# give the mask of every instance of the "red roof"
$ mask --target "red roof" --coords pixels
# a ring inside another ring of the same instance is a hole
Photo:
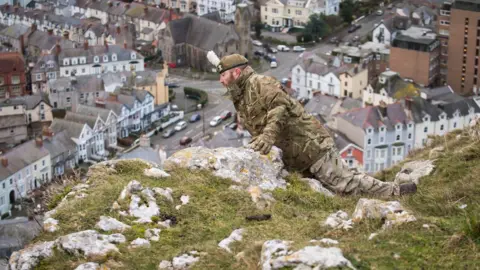
[[[0,53],[0,73],[21,72],[25,72],[25,66],[23,57],[17,52],[7,52],[3,53]]]

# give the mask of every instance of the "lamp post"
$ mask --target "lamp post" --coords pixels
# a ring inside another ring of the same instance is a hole
[[[202,114],[203,130],[203,136],[205,136],[205,123],[204,110],[204,106],[200,103],[201,104],[197,104],[197,108],[202,110]]]

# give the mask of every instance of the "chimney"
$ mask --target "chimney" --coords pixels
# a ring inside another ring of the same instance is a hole
[[[11,5],[7,4],[5,6],[6,11],[9,11],[10,6]]]
[[[106,38],[104,40],[104,45],[106,50],[108,50],[109,49],[108,44]]]
[[[53,35],[53,29],[48,29],[48,31],[47,31],[49,36]]]
[[[41,147],[43,146],[43,142],[42,138],[38,137],[35,139],[35,142],[37,147]]]
[[[114,6],[112,5],[114,4],[110,1],[108,1],[109,8],[110,7]]]
[[[88,46],[88,42],[86,39],[84,42],[84,50],[88,50],[89,44]]]
[[[120,34],[121,32],[121,28],[118,24],[116,28],[117,34]]]
[[[68,32],[64,32],[63,36],[64,38],[64,39],[68,40],[69,38],[69,33]]]
[[[127,43],[125,39],[123,45],[124,49],[127,49]]]
[[[16,6],[14,8],[14,12],[17,13],[19,8],[20,7]]]
[[[61,51],[61,46],[60,45],[59,40],[57,40],[56,45],[55,52],[56,50],[56,55],[59,55]]]
[[[36,23],[33,23],[31,26],[31,32],[35,32],[37,30],[37,26]]]
[[[140,136],[140,138],[139,143],[140,147],[150,147],[151,145],[150,138],[144,134]]]
[[[147,14],[148,14],[148,6],[145,6],[144,9],[144,13]]]
[[[2,166],[4,167],[8,167],[8,159],[9,158],[3,157],[1,159]]]
[[[357,74],[358,72],[358,64],[356,64],[354,68],[354,74]]]
[[[388,117],[387,116],[387,105],[383,100],[379,102],[379,104],[378,108],[381,114],[382,118]]]

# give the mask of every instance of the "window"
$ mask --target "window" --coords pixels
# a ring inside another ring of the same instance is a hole
[[[37,169],[37,165],[35,163],[34,168],[35,172]]]
[[[443,131],[444,129],[444,125],[443,124],[440,126],[440,130]]]
[[[108,57],[109,56],[105,55],[103,57],[103,62],[108,62]]]
[[[42,78],[41,74],[36,74],[36,79],[37,81],[42,79]]]
[[[276,13],[274,14],[278,13],[278,9],[276,8],[272,8],[272,13]]]
[[[118,55],[114,54],[112,56],[112,61],[117,61],[117,56]]]
[[[45,166],[45,160],[42,160],[42,166]]]
[[[136,59],[136,54],[134,53],[131,54],[131,59]]]
[[[396,141],[400,141],[400,135],[396,135]]]
[[[396,127],[397,130],[401,130],[401,125],[399,123]]]
[[[1,196],[0,199],[0,206],[4,205],[5,204],[5,200],[4,196]],[[5,185],[4,183],[3,185]]]
[[[412,128],[413,125],[412,124],[408,124],[408,128]]]
[[[67,75],[69,75],[69,70],[65,70],[65,75],[69,76]]]
[[[41,120],[45,120],[45,114],[42,113],[40,116],[41,118]]]
[[[69,59],[65,59],[64,58],[63,63],[65,66],[69,65]]]
[[[367,133],[370,134],[374,131],[372,130],[374,129],[370,128],[368,130],[367,128]]]
[[[300,10],[296,10],[295,13],[297,15],[302,15],[302,11]]]
[[[383,128],[382,126],[380,129],[381,132],[384,132],[385,130],[384,126]]]
[[[379,143],[383,143],[384,142],[384,138],[385,137],[381,136],[379,141],[381,142]]]
[[[368,139],[367,142],[368,145],[371,145],[371,139]]]
[[[366,157],[369,158],[371,157],[371,150],[367,150]]]
[[[455,121],[453,124],[453,128],[456,128],[457,124]]]
[[[99,57],[97,56],[94,57],[94,62],[97,63],[99,62]]]
[[[16,75],[14,75],[14,77],[13,75],[11,79],[12,83],[13,84],[19,84],[20,82],[20,76]]]
[[[66,100],[67,103],[70,103],[71,102],[71,98],[69,97],[67,97]]]
[[[78,63],[78,62],[77,58],[73,58],[72,61],[72,65],[77,65]]]
[[[424,129],[424,133],[427,133],[428,131],[428,127],[425,127]]]
[[[348,149],[347,154],[347,155],[351,156],[353,151],[351,150],[353,149]]]
[[[410,132],[408,135],[408,139],[411,139],[412,138],[412,134]]]

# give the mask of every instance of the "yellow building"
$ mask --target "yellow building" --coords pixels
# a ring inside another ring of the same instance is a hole
[[[165,80],[168,75],[168,65],[165,63],[162,70],[158,71],[148,70],[136,72],[129,74],[135,76],[135,80],[132,84],[132,82],[128,83],[133,86],[137,89],[145,90],[152,94],[154,98],[154,104],[157,105],[163,104],[169,102],[169,88],[165,84]]]
[[[341,91],[341,97],[348,97],[356,99],[362,98],[363,92],[366,88],[368,84],[368,68],[363,67],[360,65],[355,65],[347,71],[339,75]]]

